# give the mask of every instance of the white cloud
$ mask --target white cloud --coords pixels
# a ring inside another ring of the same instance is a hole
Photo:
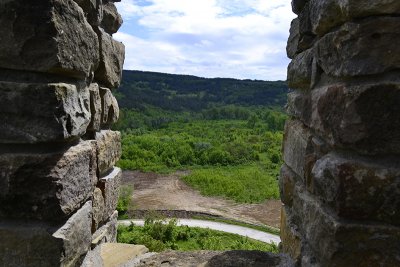
[[[286,79],[286,66],[288,62],[286,58],[285,49],[290,22],[294,16],[291,12],[290,1],[272,0],[153,0],[144,1],[124,0],[116,5],[125,20],[125,26],[114,37],[126,44],[126,59],[125,68],[190,74],[211,77],[227,77],[269,79]],[[135,32],[139,28],[142,33]]]

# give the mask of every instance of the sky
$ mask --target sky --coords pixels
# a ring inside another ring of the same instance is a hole
[[[275,80],[286,80],[286,69],[289,62],[286,56],[286,44],[289,33],[290,22],[295,16],[291,10],[290,0],[123,0],[116,4],[124,22],[119,31],[113,35],[115,39],[125,44],[126,54],[124,69],[162,72],[178,74],[188,74],[203,77],[226,77],[242,79]]]

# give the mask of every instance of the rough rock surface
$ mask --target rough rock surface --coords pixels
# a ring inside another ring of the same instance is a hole
[[[107,130],[103,130],[102,132],[97,132],[95,137],[97,142],[98,162],[98,172],[100,177],[105,175],[112,170],[116,162],[120,159],[121,155],[121,137],[119,132],[111,131]]]
[[[119,188],[121,179],[122,172],[120,168],[116,167],[115,166],[113,170],[111,173],[104,177],[100,179],[99,184],[99,185],[102,190],[104,197],[104,210],[103,221],[106,221],[106,219],[111,217],[114,213],[115,210],[117,206],[119,192]]]
[[[0,34],[1,38],[0,47],[0,67],[7,69],[25,70],[51,73],[80,78],[88,77],[92,71],[96,70],[99,60],[99,44],[96,33],[85,19],[83,11],[76,3],[71,0],[56,0],[52,1],[42,0],[35,1],[35,5],[32,5],[30,0],[12,0],[8,1],[2,1],[0,5]]]
[[[122,24],[122,18],[121,16],[118,12],[116,7],[114,3],[110,2],[104,4],[103,11],[103,18],[101,24],[101,25],[106,32],[110,34],[116,33]]]
[[[90,123],[88,127],[88,131],[98,132],[101,128],[102,116],[102,101],[100,95],[99,86],[96,84],[92,84],[89,86],[90,98],[90,103],[91,119]]]
[[[122,69],[124,61],[125,48],[123,44],[119,42],[114,40],[109,34],[105,32],[100,28],[98,28],[97,31],[99,37],[100,49],[100,62],[98,67],[95,73],[95,80],[100,84],[110,88],[115,88],[119,86],[121,81],[122,73]]]
[[[102,110],[101,121],[101,125],[103,129],[106,128],[110,128],[110,126],[118,121],[119,117],[119,108],[118,103],[116,99],[108,88],[100,87],[101,105]]]
[[[2,118],[0,126],[0,142],[5,143],[32,143],[62,141],[66,139],[75,139],[85,133],[90,121],[89,92],[86,87],[81,88],[77,85],[60,83],[56,84],[47,84],[3,82],[0,81],[0,114]],[[24,101],[28,97],[28,102]]]
[[[39,154],[33,153],[10,153],[0,154],[0,179],[7,182],[1,191],[0,198],[2,202],[0,209],[0,215],[21,218],[32,218],[54,220],[61,220],[72,213],[84,203],[91,195],[94,188],[92,180],[93,172],[96,172],[93,160],[92,146],[89,141],[85,141],[78,144],[67,149],[63,149],[55,152]]]

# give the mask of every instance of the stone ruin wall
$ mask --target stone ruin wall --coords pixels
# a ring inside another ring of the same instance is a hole
[[[400,0],[292,0],[292,7],[298,17],[292,21],[287,50],[288,55],[292,60],[288,68],[288,85],[293,89],[289,96],[287,108],[291,118],[286,125],[283,150],[285,164],[281,170],[280,181],[281,196],[283,201],[281,238],[283,242],[282,250],[297,261],[298,266],[351,267],[383,266],[388,267],[400,266]]]
[[[120,132],[110,131],[110,127],[119,117],[119,107],[110,90],[119,86],[124,58],[124,45],[111,37],[120,27],[122,20],[112,0],[0,0],[0,266],[80,266],[86,254],[104,242],[116,242],[116,208],[121,170],[113,166],[121,155]],[[88,266],[97,266],[92,261]]]

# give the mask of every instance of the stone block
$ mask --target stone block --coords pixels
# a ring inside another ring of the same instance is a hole
[[[99,44],[97,36],[87,21],[81,8],[72,0],[37,0],[33,6],[31,0],[9,0],[0,2],[0,68],[31,71],[58,74],[71,77],[80,78],[88,77],[97,67],[99,60]]]
[[[117,88],[120,84],[125,54],[125,48],[123,44],[113,39],[112,36],[105,32],[99,27],[97,30],[100,47],[100,61],[98,69],[95,72],[95,80],[100,84],[109,88]]]
[[[312,142],[311,144],[312,135],[309,129],[301,122],[297,120],[287,120],[285,127],[285,131],[283,143],[283,158],[286,164],[305,182],[306,170],[307,166],[306,165],[307,161],[306,160],[308,154],[313,153],[312,148]]]
[[[86,18],[90,25],[95,26],[99,26],[101,23],[103,19],[103,7],[102,0],[74,0],[83,10],[86,16]]]
[[[351,86],[340,84],[323,87],[312,91],[312,98],[313,112],[310,127],[316,131],[332,146],[350,148],[364,154],[385,154],[387,153],[400,154],[400,115],[400,83],[392,82],[383,82],[378,84],[369,83]]]
[[[100,179],[99,185],[103,193],[105,205],[104,203],[104,214],[103,221],[107,221],[114,213],[117,206],[119,194],[119,189],[122,173],[121,169],[117,167],[114,167],[113,171],[108,175]]]
[[[88,88],[80,88],[76,85],[60,83],[56,84],[37,84],[5,82],[0,82],[0,143],[32,143],[62,141],[70,139],[75,139],[84,134],[90,122],[89,93]]]
[[[145,246],[141,245],[122,244],[118,243],[107,243],[101,245],[101,257],[104,263],[104,266],[122,266],[127,263],[141,255],[146,254],[149,250]]]
[[[291,62],[288,67],[287,82],[289,87],[295,89],[309,89],[311,84],[312,70],[312,65],[314,57],[313,49],[309,49],[297,55]]]
[[[292,6],[292,11],[296,14],[300,14],[301,10],[302,11],[306,4],[308,0],[292,0],[291,4]]]
[[[101,105],[102,108],[101,123],[102,128],[110,128],[112,124],[116,123],[118,121],[119,117],[119,108],[118,103],[116,99],[108,88],[100,87]]]
[[[296,18],[291,22],[290,32],[287,44],[286,50],[288,58],[292,59],[296,56],[299,51],[300,34],[299,31],[299,20],[300,19]]]
[[[91,226],[91,203],[88,202],[70,218],[64,225],[59,228],[39,222],[6,221],[4,220],[0,221],[0,266],[17,267],[23,266],[28,267],[34,267],[39,266],[43,267],[64,266],[79,266],[82,258],[90,248],[91,236],[90,228]]]
[[[92,241],[91,245],[93,249],[99,245],[105,243],[115,243],[117,240],[117,225],[118,213],[119,212],[115,211],[114,212],[106,223],[98,229],[96,231],[93,235],[92,237]]]
[[[344,24],[337,30],[326,35],[317,42],[316,47],[316,58],[319,65],[326,74],[337,77],[348,76],[359,76],[380,74],[391,70],[400,68],[400,46],[396,45],[400,42],[400,17],[375,17],[356,22],[349,22]]]
[[[13,218],[33,218],[52,221],[59,221],[64,219],[69,216],[78,209],[85,201],[91,197],[94,187],[93,177],[96,173],[95,159],[93,159],[93,148],[90,141],[86,141],[74,146],[53,152],[39,153],[2,153],[0,156],[0,179],[5,186],[0,190],[0,217]]]
[[[313,28],[313,32],[320,36],[324,35],[335,27],[347,21],[353,20],[355,18],[363,18],[373,16],[381,16],[385,15],[398,14],[400,7],[400,2],[396,0],[385,0],[383,1],[367,0],[360,1],[356,0],[310,0],[310,8],[311,6],[310,15]]]
[[[111,34],[116,33],[122,24],[123,21],[121,16],[118,12],[116,7],[114,3],[110,2],[108,2],[104,4],[103,9],[103,13],[104,15],[101,23],[101,27],[109,34]]]
[[[355,156],[345,155],[339,155],[334,153],[330,153],[317,161],[312,171],[314,183],[314,193],[339,216],[344,218],[374,221],[378,221],[400,226],[400,159],[389,159],[363,158]]]
[[[301,260],[302,244],[300,235],[294,228],[294,227],[289,224],[287,216],[287,213],[284,205],[281,210],[281,220],[280,235],[282,247],[282,251],[281,252],[286,254],[290,256],[295,262],[299,262]]]
[[[348,266],[396,266],[400,265],[400,259],[397,254],[400,248],[400,228],[384,224],[375,224],[361,223],[340,220],[325,210],[319,201],[314,198],[308,193],[296,186],[291,216],[292,220],[299,228],[298,230],[309,244],[312,251],[320,262],[321,266],[337,267]]]
[[[120,158],[121,156],[121,137],[120,132],[112,131],[108,130],[104,130],[96,133],[97,148],[98,158],[98,173],[100,178],[105,175],[113,169],[113,167]]]
[[[100,95],[99,86],[96,84],[92,84],[89,86],[90,98],[90,102],[91,120],[87,130],[95,132],[100,130],[101,126],[102,116],[102,101]]]
[[[93,198],[92,203],[93,201],[93,218],[92,231],[93,233],[98,229],[102,222],[104,217],[105,204],[103,194],[100,188],[95,188],[95,189],[93,193]]]
[[[311,98],[311,93],[308,91],[304,91],[296,90],[289,93],[288,92],[286,110],[289,115],[293,117],[302,121],[305,125],[309,125],[311,120],[312,109]]]
[[[293,206],[292,205],[293,197],[293,192],[295,185],[297,181],[301,181],[302,179],[295,174],[285,163],[281,168],[279,182],[280,194],[282,202],[289,207]]]

